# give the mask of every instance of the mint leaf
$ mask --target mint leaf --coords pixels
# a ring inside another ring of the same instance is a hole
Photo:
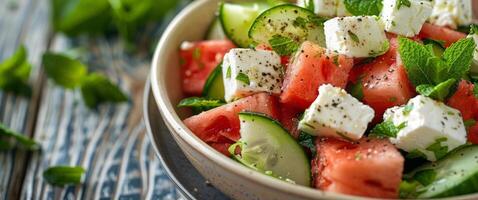
[[[70,36],[76,36],[83,33],[90,34],[94,34],[101,33],[109,29],[112,20],[110,4],[108,0],[51,0],[52,14],[52,20],[55,31],[62,32]]]
[[[315,144],[315,137],[309,134],[302,132],[300,132],[299,135],[298,140],[299,144],[300,144],[304,147],[310,150],[312,158],[313,157],[315,157],[316,153],[316,149],[317,151]]]
[[[399,131],[404,128],[406,127],[406,123],[403,123],[396,127],[392,121],[393,120],[388,120],[376,125],[371,131],[371,135],[375,137],[382,138],[387,138],[391,137],[392,138],[396,138]]]
[[[439,40],[427,39],[429,38],[422,40],[425,45],[435,56],[440,57],[442,56],[445,50],[445,42],[441,40]]]
[[[430,146],[425,149],[434,153],[436,159],[438,160],[444,157],[448,152],[448,146],[444,145],[443,147],[441,143],[447,141],[447,138],[443,137],[445,138],[439,138],[434,141],[436,142],[430,145]]]
[[[397,6],[399,10],[401,7],[402,6],[410,7],[411,6],[411,2],[408,0],[398,0]]]
[[[0,136],[5,138],[8,139],[13,139],[29,150],[35,150],[39,148],[39,147],[38,143],[26,136],[20,133],[18,133],[8,128],[0,122]],[[7,150],[14,148],[15,145],[11,143],[8,141],[4,141],[0,139],[1,143],[0,144],[0,149]]]
[[[112,83],[108,78],[103,75],[95,73],[91,73],[82,80],[81,87],[81,93],[86,105],[90,108],[96,108],[100,104],[108,102],[118,103],[127,101],[128,97],[122,92],[120,88]]]
[[[47,183],[48,183],[55,186],[76,185],[81,183],[86,170],[81,167],[59,166],[54,166],[56,167],[51,167],[44,171],[43,173],[43,177]]]
[[[45,53],[42,60],[45,71],[48,77],[52,79],[55,83],[59,85],[69,89],[73,89],[80,86],[82,80],[87,74],[87,67],[79,61],[62,54],[49,53]]]
[[[449,94],[452,87],[456,83],[456,79],[450,79],[446,81],[439,84],[435,86],[426,84],[424,85],[420,85],[415,89],[418,93],[431,98],[436,99],[434,100],[444,101]]]
[[[407,71],[408,76],[411,82],[416,86],[424,84],[434,85],[434,78],[432,77],[435,73],[435,69],[433,67],[429,67],[428,62],[428,58],[433,56],[431,52],[423,45],[417,43],[407,38],[399,37],[399,50],[400,56]]]
[[[199,97],[191,97],[181,100],[177,107],[190,107],[194,108],[201,109],[201,111],[207,110],[224,105],[225,103],[220,100],[211,99]]]
[[[467,39],[462,39],[448,47],[443,54],[443,59],[445,60],[449,67],[448,69],[450,78],[454,78],[459,80],[466,74],[467,74],[470,68],[472,61],[475,48],[475,43],[473,38],[465,38]]]
[[[297,17],[293,22],[293,26],[303,28],[301,29],[305,29],[308,27],[306,27],[308,22],[305,18],[299,17]]]
[[[344,3],[346,8],[349,12],[355,16],[368,15],[374,15],[379,16],[382,9],[383,5],[381,0],[344,0]]]
[[[247,75],[243,73],[240,73],[236,76],[236,80],[238,80],[242,82],[247,85],[249,85],[250,84],[250,80],[248,76]]]
[[[286,55],[290,55],[295,52],[299,48],[299,44],[295,41],[290,38],[279,35],[274,35],[269,41],[269,43],[274,51],[278,53],[278,54],[282,56]]]
[[[27,52],[25,46],[20,46],[13,55],[9,58],[0,63],[0,89],[6,92],[11,92],[14,94],[28,97],[31,96],[31,88],[28,83],[29,78],[31,70],[31,66],[27,59]]]

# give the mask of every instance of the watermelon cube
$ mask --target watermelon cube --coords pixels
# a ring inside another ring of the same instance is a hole
[[[387,140],[364,138],[357,142],[353,143],[332,138],[318,138],[316,142],[317,148],[317,153],[315,158],[312,162],[312,167],[313,183],[316,188],[326,191],[352,195],[379,198],[397,198],[404,165],[404,159],[397,149]]]
[[[303,110],[309,107],[318,95],[318,86],[329,83],[337,87],[345,88],[348,79],[348,75],[353,66],[353,59],[327,51],[318,45],[311,42],[304,42],[291,62],[291,63],[287,69],[280,99],[283,104]]]

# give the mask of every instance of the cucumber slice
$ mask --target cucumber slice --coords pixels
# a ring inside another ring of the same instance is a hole
[[[203,90],[202,96],[211,99],[215,99],[224,101],[225,93],[223,80],[222,73],[222,63],[220,63],[211,73],[205,83]]]
[[[245,112],[239,114],[239,118],[241,122],[240,128],[241,140],[230,148],[230,152],[234,152],[238,143],[241,147],[241,154],[234,157],[245,165],[260,172],[289,182],[306,186],[310,186],[311,178],[309,161],[306,154],[302,148],[278,122],[262,114]]]
[[[467,146],[453,151],[444,158],[436,162],[426,164],[405,175],[404,178],[408,181],[403,184],[407,186],[402,188],[400,193],[404,193],[401,197],[408,198],[433,198],[453,196],[478,192],[478,145],[471,146]],[[402,190],[409,190],[405,192],[405,194]]]
[[[238,47],[248,47],[252,44],[252,40],[248,37],[248,32],[253,22],[259,14],[265,10],[270,7],[267,3],[261,2],[262,3],[256,2],[258,3],[244,3],[240,4],[226,3],[221,3],[219,10],[219,18],[221,22],[223,30],[230,40],[231,39]]]
[[[265,44],[269,43],[269,40],[275,36],[287,37],[299,43],[306,41],[311,41],[316,43],[325,48],[325,37],[323,24],[326,20],[320,17],[319,17],[309,10],[301,7],[289,4],[285,4],[276,6],[265,11],[255,20],[249,31],[249,37],[256,43],[261,44]]]
[[[221,22],[220,22],[219,18],[216,18],[210,26],[208,31],[206,35],[206,39],[209,40],[222,40],[227,38],[227,37],[224,32],[222,28]]]

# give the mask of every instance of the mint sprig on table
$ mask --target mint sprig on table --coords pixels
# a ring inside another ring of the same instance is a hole
[[[115,85],[104,75],[96,73],[88,73],[87,66],[79,61],[62,54],[48,53],[43,54],[43,66],[48,77],[52,79],[55,83],[68,89],[73,89],[80,88],[83,99],[86,105],[90,108],[95,108],[100,104],[109,102],[114,103],[124,102],[128,100],[128,98],[119,87]]]
[[[160,20],[173,8],[181,1],[171,0],[81,0],[50,0],[52,11],[52,23],[55,31],[64,33],[70,36],[75,36],[83,34],[95,35],[100,34],[105,34],[113,32],[117,32],[127,41],[133,40],[140,29],[144,28],[149,22],[156,22]]]
[[[35,150],[39,149],[39,146],[37,142],[22,134],[12,130],[8,128],[0,122],[0,150],[10,150],[16,147],[16,143],[22,144],[20,145],[28,150]]]
[[[31,96],[32,91],[30,85],[29,87],[28,81],[30,74],[31,70],[31,66],[27,59],[27,51],[24,46],[20,46],[12,56],[3,61],[0,65],[0,89],[4,91],[13,93],[14,94],[28,97]]]
[[[366,15],[374,15],[378,16],[380,13],[383,7],[382,0],[344,0],[344,3],[347,10],[352,14],[357,16]]]
[[[399,52],[404,65],[407,71],[408,76],[410,80],[417,88],[417,92],[423,95],[433,98],[437,100],[444,101],[451,91],[456,82],[460,80],[469,72],[472,61],[475,44],[473,38],[462,39],[448,47],[444,52],[442,56],[436,55],[434,53],[432,44],[423,45],[406,38],[399,38]]]
[[[81,167],[59,166],[54,166],[56,167],[51,167],[44,171],[43,173],[43,177],[46,182],[52,185],[62,187],[66,185],[75,185],[79,184],[83,181],[83,177],[86,171],[86,170]]]

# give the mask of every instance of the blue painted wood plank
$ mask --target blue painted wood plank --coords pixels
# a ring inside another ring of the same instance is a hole
[[[40,4],[47,0],[1,0],[0,5],[0,60],[3,60],[13,54],[20,44],[24,44],[27,48],[29,52],[28,58],[33,68],[29,83],[33,85],[39,81],[39,68],[41,55],[47,47],[48,37],[48,23],[42,19],[48,18],[48,6]],[[16,96],[0,92],[0,121],[12,129],[28,135],[32,134],[32,124],[34,120],[35,100],[38,95],[36,92],[31,99]],[[27,163],[27,152],[14,150],[7,152],[0,152],[0,199],[18,199]]]
[[[147,198],[160,199],[178,199],[178,194],[174,186],[161,168],[159,161],[154,154],[148,137],[145,136],[145,126],[142,120],[141,100],[145,78],[149,67],[149,60],[142,57],[136,57],[126,54],[120,42],[114,40],[96,39],[92,40],[82,39],[74,41],[58,36],[54,40],[51,50],[61,52],[67,50],[73,45],[79,45],[87,47],[87,54],[82,56],[83,60],[89,65],[91,70],[99,70],[106,74],[131,96],[131,100],[127,103],[116,105],[101,105],[97,111],[88,109],[84,104],[78,91],[67,91],[49,82],[44,86],[34,137],[42,144],[42,152],[34,154],[28,168],[22,194],[22,199],[143,199]],[[55,188],[45,183],[42,179],[42,171],[53,165],[78,165],[87,169],[86,178],[81,186],[61,188]]]

